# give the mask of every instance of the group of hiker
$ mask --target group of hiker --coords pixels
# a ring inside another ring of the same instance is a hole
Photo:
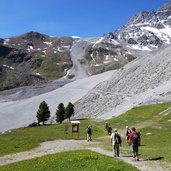
[[[127,125],[126,127],[125,134],[126,140],[126,144],[127,144],[132,147],[131,148],[133,160],[138,161],[139,161],[138,150],[138,149],[140,145],[141,135],[140,137],[140,132],[137,132],[135,128],[133,127],[130,129]],[[106,122],[104,127],[106,132],[106,135],[109,135],[111,140],[113,150],[114,154],[114,157],[119,157],[120,149],[120,148],[122,145],[122,140],[121,136],[116,128],[115,128],[112,133],[112,128],[109,123]],[[92,141],[92,129],[91,125],[87,127],[87,142]]]
[[[140,136],[140,132],[137,132],[135,128],[134,127],[130,129],[128,128],[130,127],[126,126],[125,134],[126,138],[126,142],[130,147],[131,145],[132,156],[134,161],[139,161],[138,150],[138,149],[140,145],[140,140],[141,140]],[[119,146],[120,148],[122,144],[122,140],[121,137],[116,128],[115,128],[113,132],[110,136],[110,137],[112,144],[114,155],[114,157],[119,157]]]

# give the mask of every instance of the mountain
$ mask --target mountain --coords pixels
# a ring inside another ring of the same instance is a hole
[[[171,82],[171,57],[170,53],[171,49],[171,2],[169,2],[160,7],[158,10],[150,12],[141,12],[133,17],[120,29],[112,33],[112,32],[105,35],[91,45],[95,47],[102,44],[109,44],[115,46],[119,46],[130,54],[138,57],[138,58],[124,66],[120,69],[116,71],[111,79],[98,85],[84,97],[75,103],[76,109],[77,117],[90,117],[109,118],[118,115],[135,106],[145,104],[162,102],[171,100],[170,84]]]
[[[46,35],[36,32],[29,32],[22,35],[10,38],[4,39],[0,39],[0,69],[0,78],[2,81],[0,84],[0,90],[8,89],[18,87],[30,85],[36,85],[48,82],[63,77],[71,79],[78,79],[103,72],[113,69],[117,69],[123,66],[127,63],[135,58],[120,46],[117,46],[109,44],[103,44],[93,45],[93,52],[90,44],[92,40],[97,40],[97,38],[90,38],[86,39],[77,37],[54,37]]]
[[[0,78],[2,81],[0,84],[0,90],[11,88],[28,85],[41,84],[46,82],[52,80],[62,77],[64,74],[64,70],[72,67],[72,62],[70,56],[70,49],[73,42],[73,39],[69,37],[53,37],[35,32],[28,32],[28,33],[18,36],[6,39],[0,39],[0,59],[1,57],[0,64]]]
[[[130,53],[136,56],[143,56],[143,55],[153,51],[157,50],[163,46],[171,43],[171,2],[169,2],[160,7],[158,10],[149,12],[147,11],[140,12],[140,13],[132,17],[123,27],[119,29],[114,32],[111,32],[107,34],[101,38],[101,43],[109,43],[115,45],[121,46],[125,49]]]
[[[34,32],[27,33],[23,35],[7,39],[0,39],[0,79],[6,81],[10,82],[9,75],[16,81],[20,79],[26,78],[25,80],[30,82],[24,84],[42,84],[39,86],[27,87],[1,92],[0,109],[0,130],[6,131],[8,129],[25,126],[34,121],[35,114],[41,101],[45,100],[49,105],[52,112],[52,117],[54,117],[56,106],[62,102],[66,105],[70,100],[75,106],[75,118],[81,118],[90,117],[107,119],[118,115],[135,106],[171,101],[171,46],[170,40],[171,36],[170,32],[171,18],[171,3],[167,3],[154,12],[142,12],[133,17],[127,24],[117,31],[109,33],[101,37],[95,38],[53,37]],[[66,84],[66,81],[53,84],[43,84],[41,83],[55,79],[60,75],[65,79],[70,78],[73,82]],[[111,72],[103,72],[111,69]],[[102,74],[90,76],[102,72]],[[11,74],[17,74],[12,77]],[[43,87],[47,85],[48,89]],[[22,78],[17,77],[19,74]]]

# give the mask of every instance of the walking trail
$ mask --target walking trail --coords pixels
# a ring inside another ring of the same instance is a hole
[[[14,163],[20,161],[34,158],[43,156],[49,154],[53,154],[62,152],[66,151],[77,150],[86,149],[94,151],[108,156],[113,157],[113,152],[102,149],[97,146],[99,146],[99,142],[88,142],[85,140],[54,140],[56,141],[51,141],[45,142],[40,144],[40,146],[32,150],[18,153],[8,155],[1,157],[0,158],[0,165],[6,165],[12,163]],[[159,162],[155,161],[147,161],[140,159],[140,161],[138,162],[132,161],[130,157],[131,156],[127,156],[121,155],[118,159],[130,164],[138,168],[139,170],[144,171],[154,171],[152,170],[158,171],[169,171],[169,169],[167,170],[167,168],[162,168]],[[90,146],[91,144],[91,148]]]

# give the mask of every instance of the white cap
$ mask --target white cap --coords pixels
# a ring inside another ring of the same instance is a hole
[[[114,132],[117,132],[117,129],[115,127]]]

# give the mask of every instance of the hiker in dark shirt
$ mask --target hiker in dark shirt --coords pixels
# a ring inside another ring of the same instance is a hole
[[[105,122],[105,128],[104,126],[106,133],[107,136],[108,134],[108,130],[109,126],[108,122]]]
[[[91,138],[92,134],[92,130],[91,126],[88,126],[87,129],[87,139],[88,143],[90,141],[92,141],[92,136]]]
[[[108,129],[107,131],[109,136],[112,134],[112,128],[109,124]]]

